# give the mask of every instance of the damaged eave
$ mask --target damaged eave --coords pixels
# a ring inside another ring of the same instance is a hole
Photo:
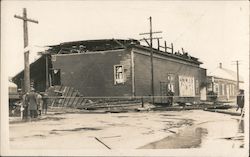
[[[178,56],[178,55],[162,51],[158,51],[157,49],[153,49],[153,53],[163,55],[161,56],[169,57],[171,58],[180,60],[195,64],[200,65],[204,63],[201,62],[197,60],[199,59],[191,56],[190,55],[190,60],[189,58],[185,58],[185,56],[181,55],[183,56]],[[150,47],[139,45],[133,45],[133,47],[140,49],[145,50],[149,52],[150,52],[151,48],[150,50]],[[194,59],[191,59],[192,58]]]

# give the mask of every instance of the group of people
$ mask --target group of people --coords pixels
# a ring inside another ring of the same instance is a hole
[[[35,92],[34,88],[31,88],[31,91],[23,95],[23,99],[22,97],[23,103],[23,117],[24,119],[31,118],[37,118],[37,117],[42,115],[42,110],[45,115],[47,111],[47,99],[45,93],[42,97],[41,93],[37,92]]]

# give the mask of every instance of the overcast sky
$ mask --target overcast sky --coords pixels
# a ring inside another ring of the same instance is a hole
[[[2,63],[5,68],[3,69],[8,76],[13,76],[24,68],[23,57],[23,34],[22,21],[15,18],[13,14],[22,15],[22,8],[27,7],[28,17],[39,21],[39,24],[29,23],[29,44],[41,46],[57,44],[68,41],[96,39],[109,39],[113,38],[126,39],[130,38],[139,39],[143,37],[138,34],[149,31],[149,22],[148,17],[152,15],[154,31],[164,31],[156,36],[162,36],[161,44],[163,45],[165,40],[169,43],[173,42],[175,50],[183,48],[191,55],[198,58],[204,63],[202,67],[207,69],[208,73],[212,71],[222,62],[224,67],[237,71],[232,61],[241,60],[240,71],[242,76],[247,77],[249,61],[249,2],[209,1],[200,2],[196,1],[149,1],[145,2],[139,1],[91,1],[35,1],[2,1],[1,34]],[[30,63],[37,57],[35,52],[41,49],[33,49],[30,56]]]

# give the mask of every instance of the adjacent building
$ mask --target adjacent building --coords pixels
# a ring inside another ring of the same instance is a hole
[[[220,63],[218,67],[208,75],[207,79],[208,83],[208,89],[207,87],[208,92],[212,92],[217,95],[217,100],[219,101],[232,102],[236,101],[236,97],[238,93],[237,84],[237,73],[231,70],[222,67],[222,63]],[[242,77],[240,75],[239,78],[239,90],[243,90],[243,84],[244,82]]]

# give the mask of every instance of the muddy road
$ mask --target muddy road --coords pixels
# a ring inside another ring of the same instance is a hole
[[[178,111],[156,112],[151,112],[111,113],[99,113],[84,114],[78,113],[50,115],[41,120],[37,121],[21,123],[16,123],[10,124],[10,148],[13,149],[165,149],[188,148],[215,148],[221,146],[226,149],[234,147],[235,148],[239,148],[244,147],[243,142],[244,123],[239,124],[237,116],[232,116],[224,114],[195,110],[192,111]]]

